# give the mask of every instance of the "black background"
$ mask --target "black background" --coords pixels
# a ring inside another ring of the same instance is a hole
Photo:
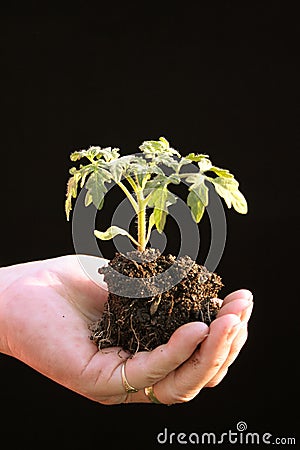
[[[166,427],[171,431],[199,432],[234,430],[239,419],[247,422],[249,431],[269,432],[276,436],[295,436],[297,430],[295,412],[297,387],[298,331],[298,277],[297,270],[299,215],[296,116],[298,72],[297,64],[299,43],[295,13],[279,1],[255,6],[242,6],[238,3],[172,2],[172,4],[149,2],[114,4],[73,2],[72,9],[28,3],[24,6],[13,4],[2,11],[0,26],[1,58],[1,266],[74,253],[70,224],[64,217],[64,197],[71,152],[92,145],[120,147],[124,153],[136,152],[142,140],[164,136],[183,153],[196,152],[208,153],[217,166],[230,168],[240,182],[249,204],[249,213],[246,217],[226,210],[228,230],[226,249],[217,270],[225,282],[224,294],[243,286],[254,292],[255,305],[246,346],[222,383],[214,389],[206,389],[190,403],[169,408],[145,405],[123,405],[111,407],[96,404],[56,384],[17,361],[2,355],[0,359],[1,377],[0,401],[3,417],[1,421],[1,438],[7,435],[12,449],[28,443],[35,449],[47,444],[54,448],[83,449],[93,445],[100,449],[110,439],[107,449],[118,443],[135,449],[156,447],[156,435]]]

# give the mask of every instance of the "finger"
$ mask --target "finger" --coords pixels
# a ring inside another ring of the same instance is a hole
[[[232,314],[215,319],[211,324],[209,335],[201,344],[200,349],[196,350],[186,362],[171,373],[160,382],[155,385],[155,392],[160,401],[167,404],[187,401],[196,396],[199,392],[216,374],[226,359],[229,353],[232,341],[238,331],[239,319],[236,315]]]
[[[241,320],[243,320],[245,313],[248,309],[249,306],[250,308],[253,304],[253,302],[248,300],[249,299],[241,298],[236,298],[227,303],[223,304],[219,311],[218,312],[217,317],[220,317],[229,314],[233,314],[237,315],[240,319]]]
[[[241,320],[242,320],[241,328],[239,332],[232,342],[231,348],[228,356],[226,360],[222,366],[217,374],[208,383],[205,387],[213,387],[220,383],[226,374],[228,370],[228,368],[235,360],[246,342],[248,335],[247,325],[252,313],[253,307],[253,302],[243,311]]]
[[[182,326],[175,331],[167,343],[158,347],[150,352],[139,352],[127,361],[126,366],[126,376],[129,383],[138,389],[142,389],[147,386],[157,383],[182,364],[191,356],[199,344],[204,340],[208,333],[208,326],[201,322],[192,322]],[[115,384],[120,387],[120,374],[116,370],[115,379]]]
[[[248,333],[246,328],[242,328],[233,342],[228,356],[225,362],[217,373],[204,387],[214,387],[218,385],[222,381],[226,375],[228,371],[229,366],[234,362],[247,340]]]
[[[244,289],[239,289],[229,294],[224,298],[223,305],[224,305],[234,300],[239,299],[246,299],[250,301],[254,300],[253,299],[253,295],[250,290]]]

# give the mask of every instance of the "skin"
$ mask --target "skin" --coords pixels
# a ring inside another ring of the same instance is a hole
[[[21,361],[58,383],[94,401],[109,405],[123,403],[150,402],[144,391],[144,387],[154,385],[155,396],[163,403],[170,404],[191,401],[204,387],[214,387],[224,378],[230,365],[236,358],[247,339],[247,325],[253,307],[252,294],[247,290],[243,289],[233,292],[224,299],[217,318],[208,326],[200,322],[189,323],[179,328],[171,337],[168,343],[160,346],[150,352],[138,352],[133,357],[116,346],[99,352],[95,345],[89,338],[88,324],[100,318],[108,295],[100,275],[97,281],[91,279],[83,268],[87,264],[96,274],[98,266],[106,264],[106,260],[91,256],[81,255],[69,255],[45,260],[32,262],[0,268],[0,351]],[[127,358],[126,375],[128,382],[140,391],[136,393],[127,394],[122,384],[121,375],[121,366]]]

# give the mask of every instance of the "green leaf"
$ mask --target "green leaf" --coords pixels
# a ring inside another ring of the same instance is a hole
[[[238,181],[233,177],[232,178],[220,177],[222,176],[214,178],[209,178],[209,181],[213,182],[213,184],[217,184],[230,191],[236,191],[234,190],[238,189],[239,185]]]
[[[220,182],[223,179],[219,180],[217,178],[215,179],[211,179],[212,183],[213,182],[215,189],[219,196],[223,198],[228,208],[231,208],[232,204],[231,199],[232,201],[232,197],[231,192],[226,185],[225,185]]]
[[[143,155],[139,156],[135,156],[130,160],[130,164],[128,164],[125,177],[127,175],[131,176],[134,175],[134,176],[139,174],[144,175],[150,172],[150,167],[148,163],[143,156]],[[155,168],[154,170],[153,168],[153,174],[154,172]]]
[[[199,195],[194,191],[196,190],[191,190],[188,195],[187,200],[187,205],[190,207],[192,215],[193,218],[196,223],[199,223],[203,215],[205,210],[205,206],[200,199]]]
[[[100,159],[102,156],[106,162],[110,162],[110,161],[118,159],[120,155],[119,154],[119,149],[115,148],[112,149],[111,147],[103,148],[102,149],[99,147],[95,156],[96,156],[97,159]]]
[[[87,190],[85,197],[85,206],[88,207],[92,202],[93,201],[91,193],[88,191]]]
[[[84,185],[87,177],[90,174],[95,170],[95,168],[92,164],[88,164],[90,165],[84,166],[80,169],[81,176],[82,176],[80,184],[80,186],[82,189]]]
[[[189,189],[189,194],[187,198],[187,203],[191,210],[192,216],[196,223],[200,222],[205,210],[205,208],[208,204],[209,200],[208,193],[209,190],[205,184],[205,178],[200,171],[199,173],[191,174],[185,181],[192,183]]]
[[[188,183],[195,184],[197,184],[203,180],[204,180],[204,175],[199,172],[195,173],[192,173],[186,177],[185,181]]]
[[[160,137],[158,141],[150,140],[148,141],[144,141],[139,147],[142,152],[148,157],[152,155],[152,156],[164,153],[167,154],[176,155],[180,157],[180,155],[178,151],[170,147],[169,143],[164,137]]]
[[[155,208],[153,212],[154,219],[155,225],[159,233],[161,234],[163,231],[166,221],[167,214],[166,211],[160,208]]]
[[[160,137],[159,140],[160,141],[167,147],[165,148],[169,148],[170,146],[168,141],[164,137]]]
[[[85,157],[91,161],[94,161],[95,158],[98,159],[102,157],[104,158],[106,162],[108,162],[119,157],[119,149],[115,148],[111,149],[111,147],[103,148],[102,148],[98,146],[92,146],[87,150],[82,150],[73,152],[70,156],[71,161],[76,161],[81,159]]]
[[[201,172],[204,172],[210,170],[212,166],[212,164],[210,160],[206,158],[204,158],[198,162],[198,166],[199,166]]]
[[[206,177],[200,172],[197,173],[193,173],[186,178],[186,182],[191,184],[190,188],[189,186],[189,191],[194,191],[204,205],[205,206],[209,205],[208,204],[208,191],[209,191],[206,185],[205,184]]]
[[[210,179],[210,180],[214,185],[216,191],[225,201],[229,209],[232,205],[236,211],[242,214],[246,214],[248,209],[246,200],[242,193],[238,190],[239,184],[234,178],[219,177]]]
[[[144,191],[146,195],[151,193],[150,192],[153,190],[155,190],[161,187],[167,186],[170,183],[174,184],[178,184],[182,181],[181,180],[179,176],[175,174],[172,174],[169,176],[166,175],[162,172],[156,176],[152,179],[148,181],[146,183]]]
[[[115,226],[111,226],[104,232],[99,231],[95,230],[94,233],[94,235],[98,238],[102,240],[108,240],[112,239],[117,235],[128,235],[128,232],[125,230],[119,227]]]
[[[233,176],[229,171],[229,170],[216,167],[217,166],[212,166],[210,169],[210,171],[212,171],[218,175],[218,176],[228,178],[234,178],[234,174]]]
[[[190,160],[194,162],[199,162],[205,158],[207,158],[210,156],[205,154],[199,154],[191,153],[186,156],[185,155],[185,159]]]
[[[107,191],[107,187],[105,186],[105,182],[111,180],[111,175],[106,171],[102,169],[96,169],[90,176],[86,184],[86,186],[88,193],[91,197],[92,201],[96,208],[100,210],[103,206],[104,201],[104,197]]]
[[[233,192],[232,193],[232,205],[235,210],[239,213],[243,214],[247,214],[248,210],[247,202],[243,194],[238,190],[237,190]]]
[[[134,245],[138,245],[138,242],[125,230],[117,226],[110,226],[105,232],[97,231],[99,230],[94,230],[94,235],[98,238],[102,240],[108,240],[112,239],[116,236],[118,235],[122,235],[126,236],[130,239],[136,244]]]
[[[81,177],[81,173],[75,172],[73,176],[69,178],[67,185],[66,199],[65,204],[65,209],[67,220],[69,220],[71,209],[72,211],[72,198],[76,198],[77,195],[78,183]]]
[[[117,184],[120,180],[121,182],[122,177],[126,175],[126,172],[130,163],[133,159],[132,155],[128,155],[121,157],[121,158],[110,161],[108,167],[112,176],[112,177]]]
[[[149,229],[149,233],[150,231],[153,227],[155,225],[155,221],[154,212],[152,212],[149,218],[148,225]]]
[[[176,196],[168,190],[166,186],[161,186],[157,189],[152,191],[148,202],[148,206],[154,208],[153,215],[153,219],[156,227],[160,234],[162,232],[166,223],[166,219],[168,212],[168,207],[176,202]]]
[[[184,157],[182,157],[178,162],[176,170],[176,173],[179,173],[181,169],[184,165],[191,164],[192,164],[193,161],[190,159],[188,159]]]
[[[179,176],[176,174],[170,174],[172,175],[168,176],[168,183],[176,184],[176,185],[180,184],[181,180]]]
[[[208,187],[205,185],[204,180],[203,182],[197,183],[196,183],[189,188],[189,190],[194,192],[199,198],[201,202],[202,202],[204,206],[207,206],[209,201],[208,193],[209,191]]]

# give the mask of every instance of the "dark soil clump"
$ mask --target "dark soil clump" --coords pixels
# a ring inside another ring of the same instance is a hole
[[[133,354],[138,351],[151,350],[158,346],[167,342],[174,331],[183,324],[194,321],[201,321],[209,325],[215,318],[220,307],[218,301],[214,300],[223,285],[220,278],[217,274],[210,272],[203,266],[197,264],[188,256],[176,258],[171,255],[160,255],[160,251],[153,249],[148,249],[144,252],[135,251],[124,254],[117,253],[108,266],[99,269],[99,273],[104,274],[104,279],[108,286],[109,294],[104,313],[101,319],[90,326],[91,338],[97,345],[99,349],[103,349],[114,346],[119,346]]]

